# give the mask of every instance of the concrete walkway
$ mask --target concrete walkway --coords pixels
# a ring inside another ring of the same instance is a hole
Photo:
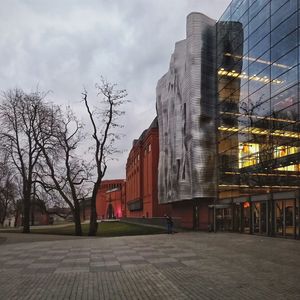
[[[273,299],[300,299],[300,241],[224,233],[179,233],[172,235],[140,236],[112,238],[79,238],[67,240],[56,240],[50,235],[51,241],[39,241],[27,243],[0,243],[0,299]],[[43,238],[36,235],[32,235],[34,239]]]

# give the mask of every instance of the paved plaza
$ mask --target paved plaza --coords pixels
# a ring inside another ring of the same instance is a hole
[[[300,299],[300,241],[225,233],[180,233],[172,235],[163,235],[105,238],[82,238],[62,240],[49,236],[49,241],[32,241],[48,238],[44,236],[27,235],[28,239],[18,243],[18,235],[0,233],[0,237],[7,237],[7,242],[0,238],[0,299],[195,299]]]

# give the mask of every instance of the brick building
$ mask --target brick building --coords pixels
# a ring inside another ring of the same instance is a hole
[[[169,206],[159,205],[158,203],[157,180],[157,174],[159,152],[158,127],[157,118],[155,118],[147,130],[145,130],[138,139],[133,141],[133,145],[128,157],[126,167],[126,217],[143,217],[150,218],[163,216]]]
[[[109,219],[120,218],[124,216],[125,210],[125,201],[126,187],[124,179],[114,179],[112,180],[103,180],[97,195],[96,203],[96,207],[98,219]]]

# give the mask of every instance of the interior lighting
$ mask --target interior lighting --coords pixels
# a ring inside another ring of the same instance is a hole
[[[284,189],[297,188],[298,190],[299,186],[280,186],[276,185],[270,186],[265,185],[261,186],[257,185],[258,186],[242,185],[232,185],[220,184],[219,187],[241,187],[239,188],[243,187],[260,188],[272,188],[270,187],[277,188],[286,188]]]
[[[267,177],[266,176],[270,177],[274,176],[285,177],[299,177],[299,175],[291,174],[274,173],[250,173],[246,175],[253,176],[263,176]],[[224,174],[229,175],[240,175],[240,172],[224,172]],[[267,170],[267,168],[264,169]]]
[[[266,129],[256,128],[255,127],[247,128],[227,127],[222,126],[217,128],[221,131],[235,132],[244,133],[251,133],[259,135],[268,135],[282,137],[286,137],[299,139],[300,135],[300,133],[288,131],[278,130],[274,130],[276,131],[272,132]]]
[[[225,53],[224,56],[227,56],[236,58],[240,59],[242,58],[249,61],[262,63],[263,64],[271,65],[272,63],[272,62],[260,59],[254,58],[247,56],[234,55],[230,53]],[[274,66],[286,69],[291,69],[291,67],[283,64],[273,63]]]
[[[253,115],[250,116],[250,115],[238,113],[226,112],[220,112],[220,114],[233,115],[239,117],[249,117],[257,119],[262,119],[275,121],[280,122],[292,123],[293,124],[297,123],[297,121],[290,120],[286,119],[282,119],[270,117],[265,117]]]
[[[282,84],[284,81],[276,79],[272,80],[271,80],[267,77],[262,77],[256,76],[256,74],[249,76],[244,74],[246,73],[242,72],[244,73],[239,73],[235,71],[228,71],[220,69],[218,72],[218,75],[232,77],[237,77],[251,80],[263,82],[268,83],[266,82],[271,82],[275,84]]]

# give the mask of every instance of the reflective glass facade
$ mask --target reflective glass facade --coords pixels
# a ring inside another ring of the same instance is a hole
[[[252,195],[298,190],[300,186],[300,146],[299,101],[299,43],[300,39],[299,26],[300,13],[298,0],[233,0],[218,22],[217,27],[218,114],[217,121],[218,126],[219,180],[219,200],[237,197],[247,197],[251,199]],[[270,200],[236,203],[229,214],[230,228],[239,231],[265,234],[272,233],[276,235],[299,235],[299,200],[295,195],[295,199]]]
[[[218,81],[218,127],[219,131],[218,144],[220,174],[219,178],[220,192],[220,199],[243,194],[257,193],[269,190],[281,190],[299,188],[300,163],[299,88],[299,35],[298,22],[299,16],[298,1],[294,0],[234,0],[227,9],[217,24],[217,59]]]

